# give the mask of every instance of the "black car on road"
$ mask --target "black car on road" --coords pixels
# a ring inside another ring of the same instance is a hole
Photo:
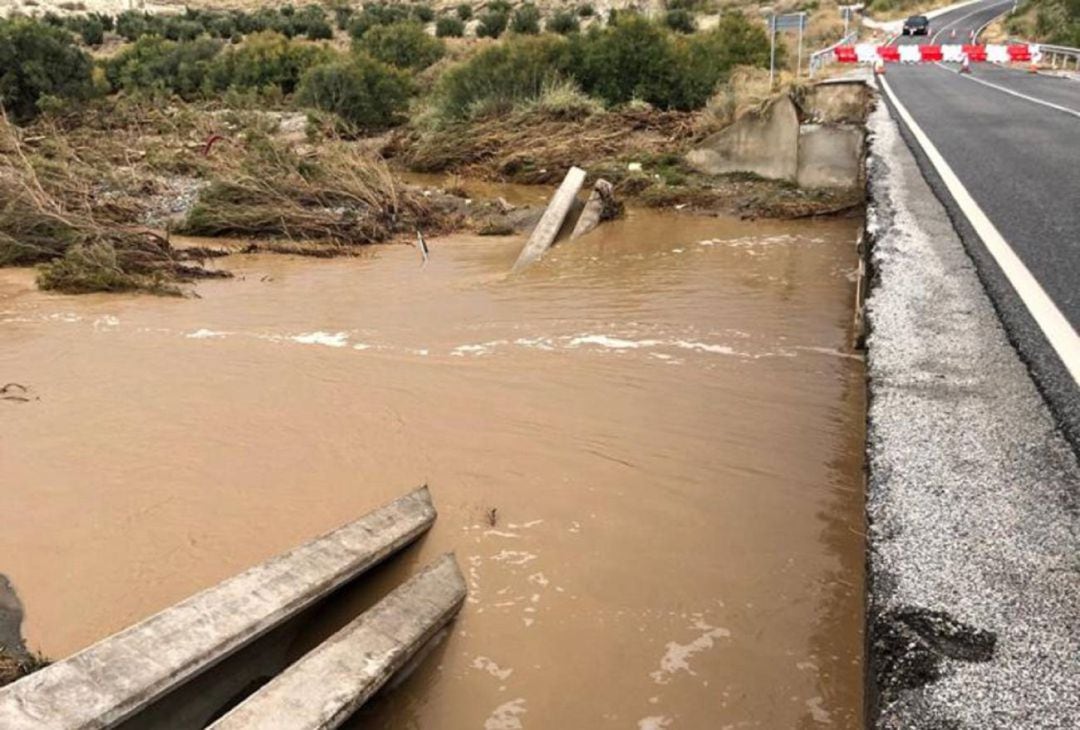
[[[929,19],[925,16],[918,15],[909,17],[903,24],[902,35],[929,35]]]

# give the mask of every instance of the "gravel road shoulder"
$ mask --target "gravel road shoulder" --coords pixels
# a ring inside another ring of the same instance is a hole
[[[869,229],[873,278],[868,304],[870,401],[868,436],[869,706],[872,726],[880,728],[1072,728],[1080,714],[1080,549],[1077,531],[1080,477],[1077,460],[1012,346],[945,211],[927,185],[883,103],[871,116]]]

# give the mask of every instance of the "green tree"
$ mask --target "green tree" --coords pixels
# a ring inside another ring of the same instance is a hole
[[[22,123],[33,119],[40,111],[39,102],[45,97],[52,97],[62,100],[82,100],[93,94],[92,62],[88,55],[76,46],[72,37],[68,31],[19,17],[8,20],[0,19],[0,102],[14,121]]]
[[[545,28],[548,31],[564,35],[578,32],[580,28],[580,23],[577,17],[573,14],[567,11],[559,11],[552,16],[547,22]]]
[[[443,41],[428,35],[418,23],[408,22],[376,26],[367,31],[355,44],[356,48],[367,53],[374,59],[402,68],[421,70],[438,61],[445,54],[445,45]]]
[[[221,40],[206,38],[185,42],[176,42],[154,35],[144,35],[106,62],[105,66],[107,78],[113,88],[131,91],[154,91],[174,94],[190,100],[201,96],[206,89],[214,62],[222,47]]]
[[[440,38],[449,37],[463,37],[465,29],[464,22],[457,17],[445,15],[440,17],[436,22],[436,36]]]
[[[692,13],[688,10],[676,8],[668,10],[664,16],[664,22],[667,27],[677,32],[689,34],[695,32],[696,28],[696,24]]]
[[[537,7],[531,3],[525,3],[516,10],[513,15],[510,26],[512,31],[519,34],[535,35],[540,32],[540,24],[541,14]]]
[[[412,88],[410,79],[404,72],[366,56],[359,54],[349,60],[313,66],[304,76],[297,95],[298,103],[334,113],[355,128],[372,131],[394,126],[403,120],[402,114],[407,107]]]
[[[275,88],[285,95],[293,93],[305,72],[314,65],[328,62],[336,56],[334,51],[322,45],[290,40],[273,30],[252,34],[242,45],[229,48],[216,59],[210,71],[210,86],[215,90],[221,91],[231,88],[239,90],[268,90]]]
[[[478,37],[483,37],[498,38],[506,29],[509,19],[509,15],[504,11],[494,10],[490,10],[479,16],[476,31]]]

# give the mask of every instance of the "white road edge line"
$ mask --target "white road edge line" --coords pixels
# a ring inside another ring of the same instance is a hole
[[[966,80],[975,82],[1033,103],[1043,106],[1080,118],[1080,111],[1050,102],[1018,92],[996,84],[968,75],[960,75],[957,71],[938,62],[937,66],[953,73]]]
[[[1080,337],[969,193],[934,145],[899,100],[885,79],[879,77],[882,86],[895,108],[936,170],[955,201],[991,254],[1063,363],[1075,382],[1080,383]]]

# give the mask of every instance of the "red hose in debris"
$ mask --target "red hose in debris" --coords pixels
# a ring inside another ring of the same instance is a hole
[[[209,154],[215,142],[225,139],[221,135],[213,134],[207,138],[201,153],[203,157],[207,157]]]

